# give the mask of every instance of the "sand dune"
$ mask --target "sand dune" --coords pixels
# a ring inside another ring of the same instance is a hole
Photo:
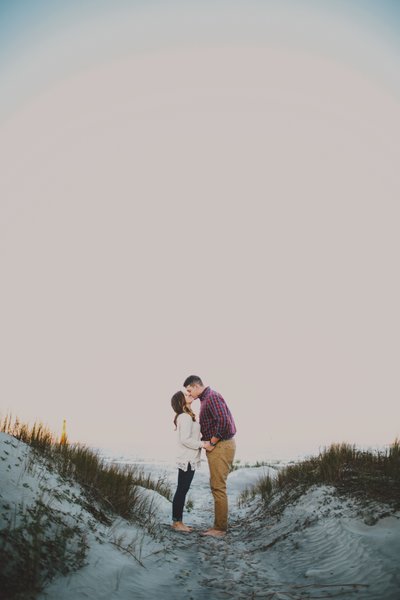
[[[180,534],[170,530],[171,503],[150,490],[142,492],[152,497],[157,506],[159,525],[157,540],[142,529],[119,518],[109,527],[98,523],[93,527],[93,518],[78,501],[82,493],[78,486],[69,490],[56,474],[48,472],[43,464],[32,462],[31,451],[24,445],[3,434],[0,438],[1,512],[2,528],[15,507],[29,506],[42,491],[44,481],[48,501],[65,515],[73,515],[85,529],[89,548],[84,567],[65,577],[57,576],[39,596],[40,600],[108,600],[149,599],[198,600],[249,599],[298,600],[324,598],[375,600],[398,600],[400,596],[400,514],[385,515],[387,509],[384,505],[372,504],[362,507],[354,501],[338,497],[332,487],[313,487],[294,504],[286,507],[280,516],[273,517],[262,510],[255,499],[242,509],[237,507],[237,497],[244,486],[254,481],[260,474],[274,471],[266,467],[240,469],[229,475],[229,495],[231,511],[231,528],[225,539],[204,538],[198,534],[212,523],[212,501],[208,486],[208,472],[206,464],[196,474],[189,494],[194,509],[186,515],[186,522],[196,527],[192,534]],[[174,485],[176,477],[175,468],[164,465],[147,465],[155,475],[163,471]],[[123,540],[122,545],[132,548],[132,553],[123,552],[115,546],[115,540]]]
[[[332,597],[392,600],[399,599],[400,584],[399,571],[400,527],[399,515],[380,519],[375,525],[367,525],[364,520],[369,520],[371,508],[360,514],[360,507],[352,502],[337,498],[332,487],[313,488],[293,506],[286,508],[280,521],[269,521],[270,528],[263,535],[258,517],[248,525],[247,548],[256,558],[257,570],[264,573],[274,570],[274,579],[265,583],[279,595],[273,597],[308,598]],[[380,514],[382,508],[376,505],[376,514]]]

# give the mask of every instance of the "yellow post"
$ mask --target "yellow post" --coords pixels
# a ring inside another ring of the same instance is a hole
[[[61,436],[60,440],[60,444],[63,445],[67,444],[67,440],[66,425],[66,421],[64,418],[63,423],[63,427]]]

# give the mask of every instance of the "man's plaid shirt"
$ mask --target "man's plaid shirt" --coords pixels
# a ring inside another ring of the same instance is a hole
[[[233,417],[223,397],[217,392],[207,386],[199,397],[201,402],[199,419],[201,429],[202,439],[206,441],[210,440],[213,436],[224,440],[232,438],[236,434],[236,429]]]

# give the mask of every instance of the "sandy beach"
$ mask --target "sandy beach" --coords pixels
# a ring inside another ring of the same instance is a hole
[[[0,434],[1,509],[0,513],[2,530],[13,519],[16,524],[21,523],[28,510],[38,499],[83,531],[87,551],[83,566],[74,572],[54,577],[37,596],[40,600],[61,600],[158,599],[258,599],[291,600],[327,598],[374,600],[398,600],[400,593],[399,559],[400,551],[400,514],[391,512],[385,505],[377,503],[360,504],[348,498],[342,498],[329,486],[314,487],[278,516],[268,515],[256,498],[239,507],[238,500],[241,491],[263,474],[277,472],[271,467],[241,468],[229,474],[228,487],[231,519],[229,532],[224,539],[203,538],[199,533],[212,524],[212,501],[208,486],[208,470],[205,462],[195,476],[188,498],[192,507],[184,520],[195,528],[192,533],[184,534],[171,531],[171,502],[151,490],[142,491],[152,499],[158,521],[153,533],[117,517],[108,525],[97,522],[85,507],[83,491],[77,486],[71,486],[34,457],[30,448],[6,434]],[[175,486],[176,471],[173,465],[147,463],[144,468],[156,476],[162,474]],[[71,552],[76,542],[71,539]]]

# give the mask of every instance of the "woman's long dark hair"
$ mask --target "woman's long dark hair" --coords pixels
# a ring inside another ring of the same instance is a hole
[[[171,401],[171,405],[176,414],[174,420],[175,430],[177,427],[177,419],[180,414],[185,413],[190,415],[193,421],[196,421],[196,417],[191,408],[186,405],[186,399],[184,394],[182,391],[178,391],[172,396]]]

